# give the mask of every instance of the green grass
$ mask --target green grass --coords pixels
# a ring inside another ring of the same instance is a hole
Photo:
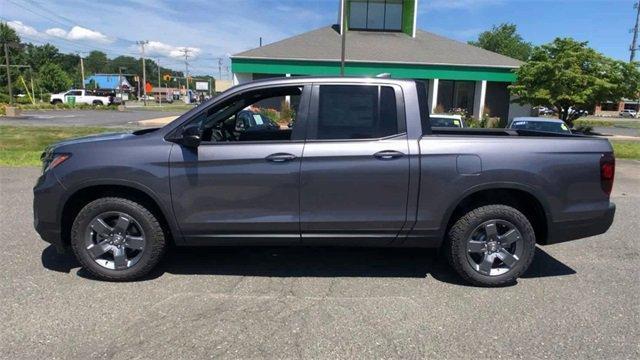
[[[121,128],[89,127],[27,126],[10,126],[0,125],[0,166],[37,166],[41,165],[40,156],[45,147],[53,143],[66,139],[100,133],[122,131],[127,129]],[[640,159],[640,141],[611,141],[616,157],[622,159]]]
[[[67,127],[49,126],[45,127],[39,126],[8,126],[0,125],[0,166],[41,166],[40,156],[45,147],[51,144],[66,139],[107,132],[121,131],[121,129],[98,127]]]
[[[616,158],[623,159],[633,159],[640,160],[640,141],[611,141],[614,149],[614,153]]]
[[[574,121],[574,126],[577,127],[581,125],[585,126],[598,127],[610,127],[631,128],[640,129],[640,119],[629,119],[625,120],[621,119],[614,119],[608,120],[602,119],[586,118],[582,118]]]

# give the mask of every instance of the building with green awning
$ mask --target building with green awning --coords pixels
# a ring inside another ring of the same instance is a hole
[[[476,118],[486,115],[506,119],[518,115],[529,114],[531,108],[510,104],[508,85],[516,80],[514,70],[520,66],[520,61],[467,44],[416,28],[417,10],[417,0],[339,0],[338,9],[346,9],[346,17],[338,16],[338,24],[330,25],[270,44],[236,54],[231,57],[233,79],[236,84],[258,79],[283,76],[326,75],[340,75],[341,41],[341,32],[346,30],[346,52],[345,75],[370,76],[387,73],[396,78],[422,79],[429,83],[427,96],[431,113],[463,111]]]

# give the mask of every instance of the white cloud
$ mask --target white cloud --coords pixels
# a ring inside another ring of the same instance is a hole
[[[109,38],[105,35],[97,31],[92,30],[82,27],[78,26],[74,26],[67,34],[67,39],[72,40],[82,40],[93,41],[106,44],[114,42],[114,40]]]
[[[167,44],[157,41],[150,41],[146,46],[146,51],[148,55],[159,55],[172,57],[176,58],[180,58],[184,57],[184,53],[185,52],[181,51],[185,49],[189,51],[189,56],[192,58],[197,57],[201,52],[201,48],[191,47],[180,47]]]
[[[45,32],[48,35],[56,37],[65,38],[66,38],[67,34],[68,33],[64,30],[60,28],[52,28],[45,30]]]
[[[99,32],[79,26],[73,26],[69,32],[65,30],[60,28],[50,28],[44,31],[46,34],[50,36],[61,38],[73,41],[79,40],[83,41],[94,42],[105,44],[109,44],[114,42],[114,40]]]
[[[35,37],[41,37],[43,34],[39,32],[34,28],[30,26],[26,25],[20,21],[10,21],[6,23],[8,24],[7,25],[12,28],[20,35]]]

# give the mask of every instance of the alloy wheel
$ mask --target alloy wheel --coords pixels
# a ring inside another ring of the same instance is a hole
[[[95,217],[88,225],[85,234],[85,244],[86,250],[89,255],[96,263],[105,268],[115,270],[120,270],[127,269],[135,265],[141,258],[144,252],[146,243],[145,239],[145,235],[141,225],[131,216],[124,212],[105,212]]]
[[[511,270],[522,258],[524,242],[523,237],[519,230],[509,221],[496,219],[487,221],[477,226],[470,235],[467,241],[467,259],[472,268],[479,273],[486,276],[496,276],[504,274]]]

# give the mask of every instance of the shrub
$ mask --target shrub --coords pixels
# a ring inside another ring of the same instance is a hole
[[[261,108],[259,112],[262,115],[270,119],[275,122],[279,122],[278,121],[280,117],[278,111],[277,111],[274,109],[267,109]]]

